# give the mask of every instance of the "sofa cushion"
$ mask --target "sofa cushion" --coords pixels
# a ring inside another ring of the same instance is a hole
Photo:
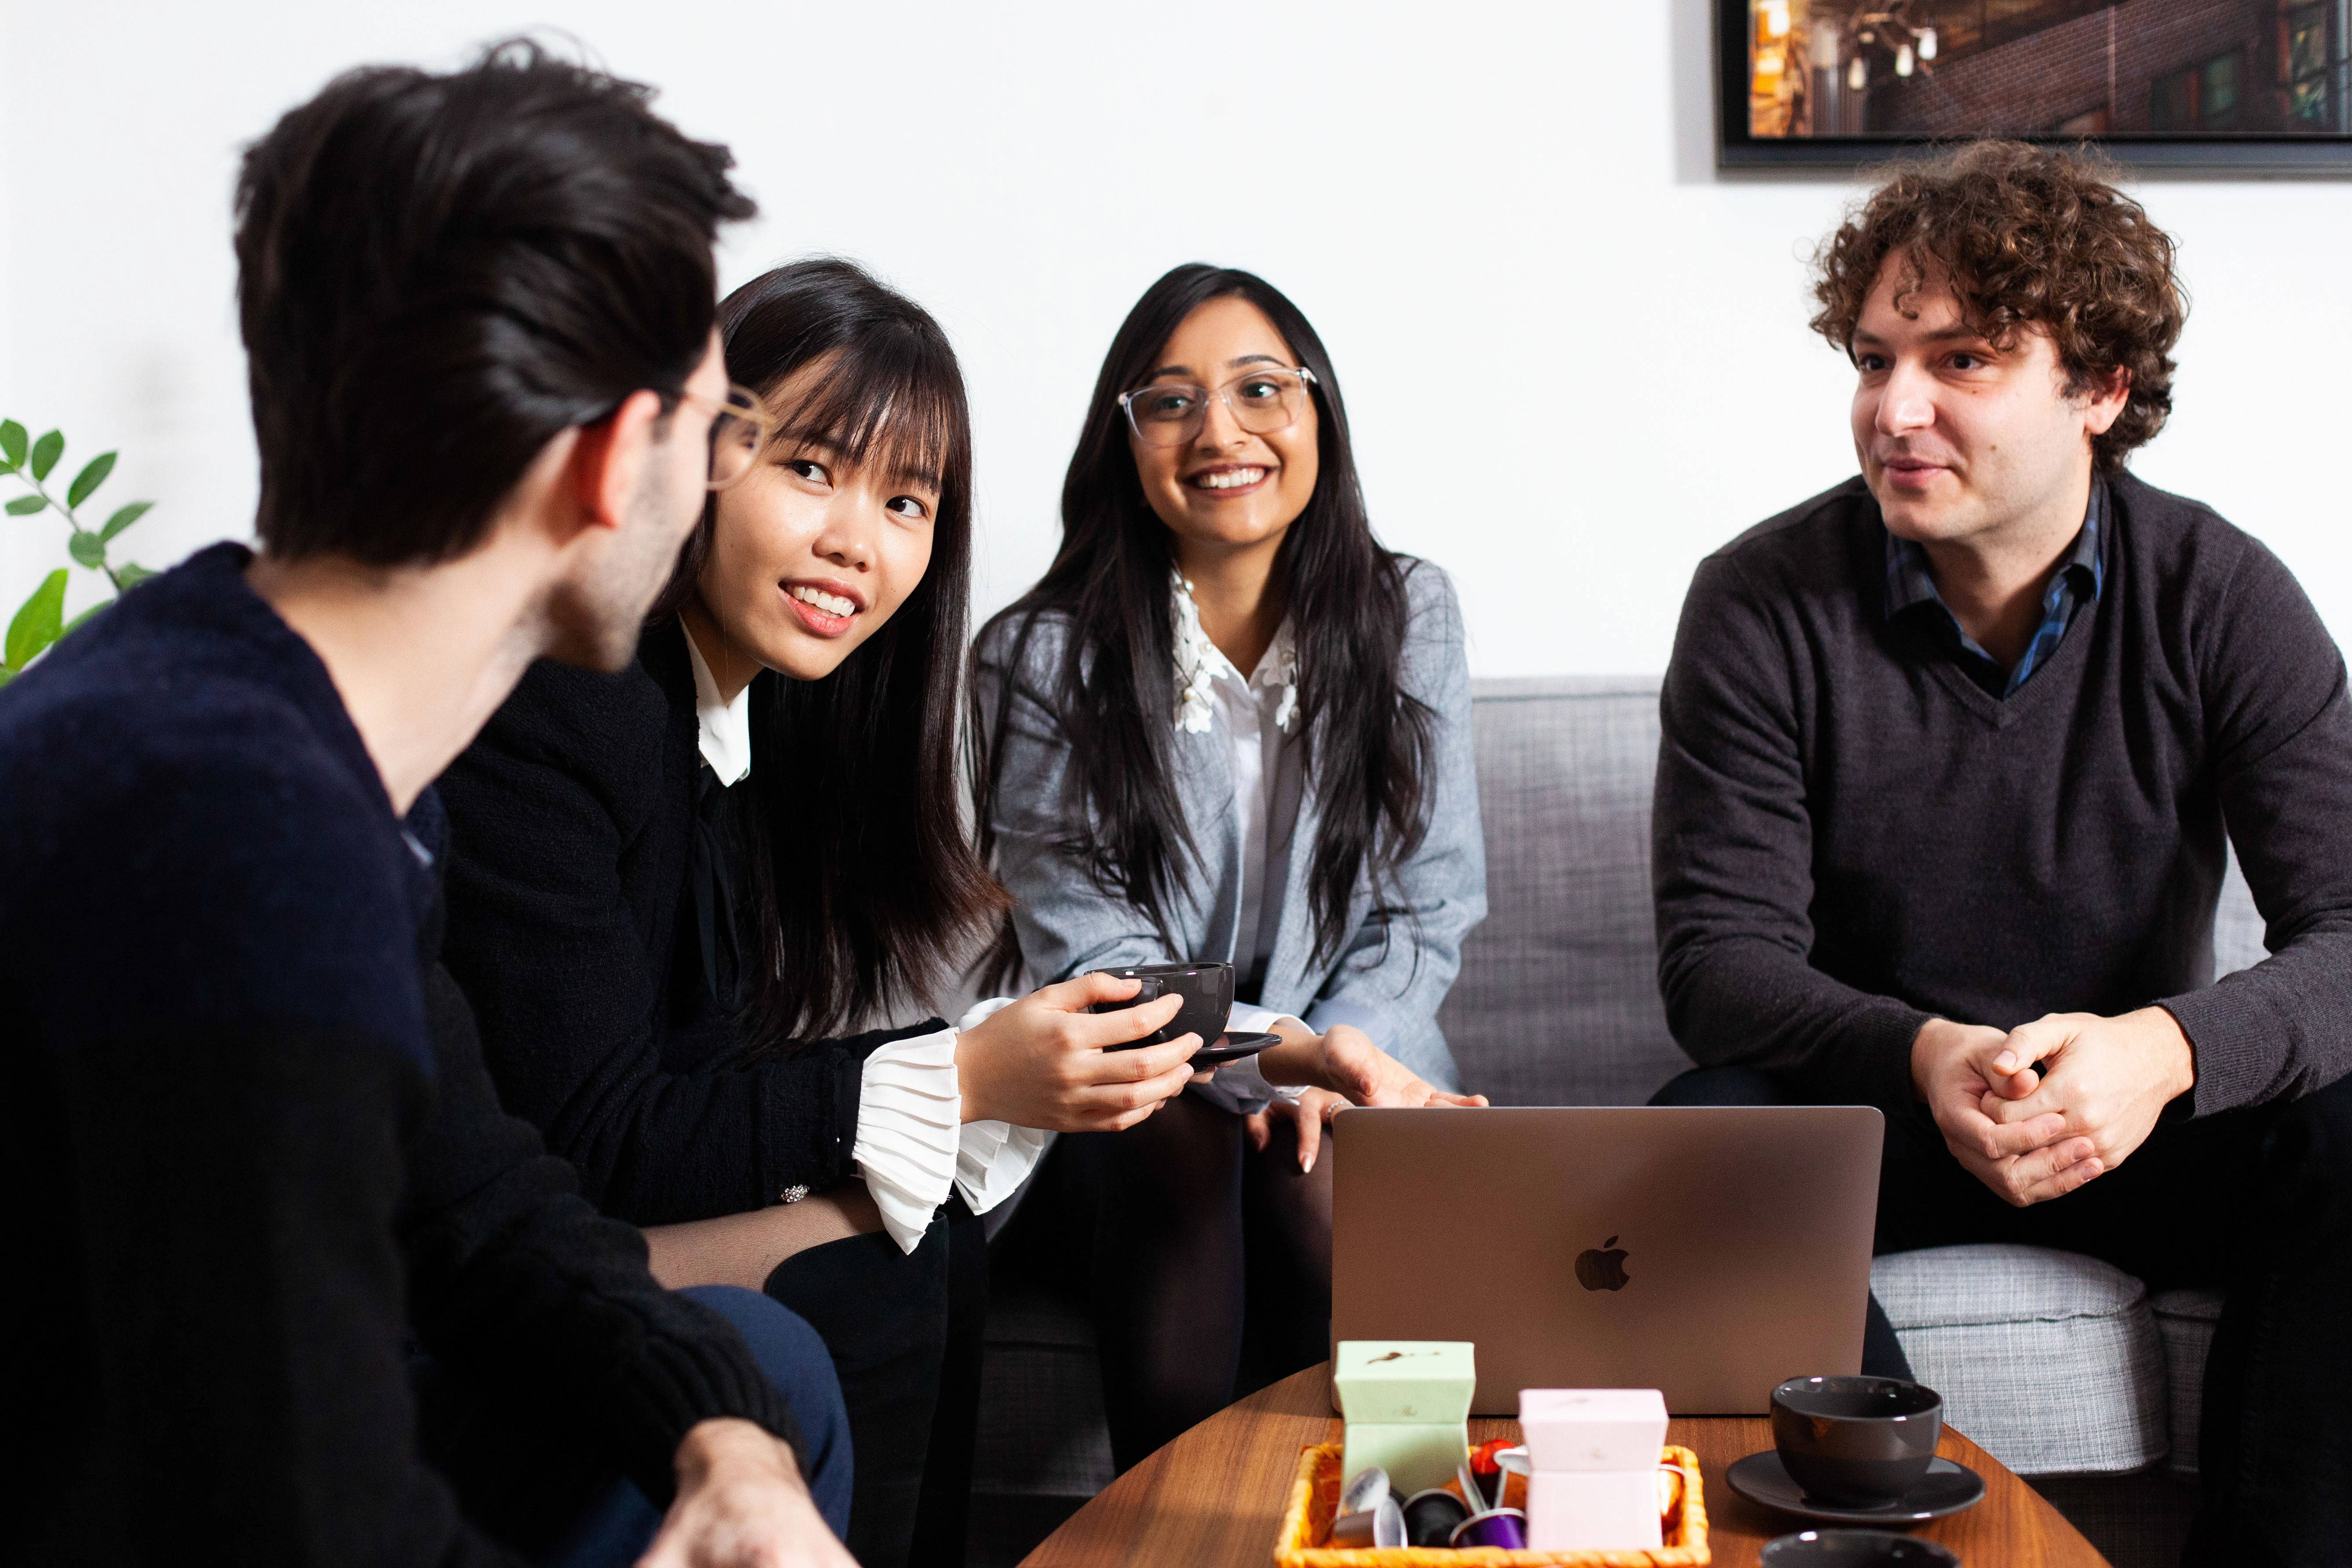
[[[2027,1246],[1978,1245],[1891,1254],[1874,1260],[1871,1283],[1919,1380],[1942,1393],[1950,1423],[2020,1475],[2108,1472],[2140,1468],[2164,1457],[2168,1447],[2164,1353],[2141,1281],[2107,1264],[2079,1255]]]
[[[1467,1088],[1505,1105],[1638,1104],[1690,1062],[1670,1037],[1658,992],[1649,861],[1651,799],[1659,733],[1655,678],[1549,678],[1474,681],[1473,718],[1486,862],[1488,916],[1465,940],[1462,971],[1438,1015]]]
[[[2204,1370],[2223,1303],[2222,1292],[2208,1289],[2170,1289],[2156,1296],[2149,1303],[2165,1354],[2170,1450],[2168,1468],[2183,1475],[2197,1473]]]

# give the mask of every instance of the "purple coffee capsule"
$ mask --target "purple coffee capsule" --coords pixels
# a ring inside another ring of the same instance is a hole
[[[1521,1510],[1498,1508],[1472,1515],[1456,1527],[1450,1537],[1449,1544],[1454,1548],[1492,1547],[1506,1550],[1520,1550],[1526,1547],[1525,1514]]]

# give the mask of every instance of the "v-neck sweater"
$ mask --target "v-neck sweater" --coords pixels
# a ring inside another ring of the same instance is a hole
[[[1885,531],[1876,504],[1858,478],[1750,530],[1701,563],[1687,596],[1664,689],[1652,842],[1662,990],[1675,1038],[1702,1065],[1742,1064],[1788,1073],[1811,1094],[1891,1106],[1911,1100],[1909,1045],[1930,1016],[2008,1028],[2052,1012],[2120,1013],[2158,1003],[2177,1017],[2196,1053],[2195,1115],[2304,1095],[2352,1071],[2352,713],[2343,658],[2293,575],[2266,548],[2204,507],[2125,476],[2113,480],[2105,584],[2030,682],[1999,699],[1971,681],[1918,621],[1885,613]],[[2215,982],[2212,937],[2227,835],[2267,923],[2268,961]]]

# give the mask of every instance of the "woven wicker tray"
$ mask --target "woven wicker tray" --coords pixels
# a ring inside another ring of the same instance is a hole
[[[1311,1544],[1326,1536],[1335,1514],[1341,1485],[1342,1444],[1328,1443],[1304,1447],[1274,1549],[1276,1568],[1696,1568],[1711,1561],[1697,1457],[1690,1449],[1670,1445],[1662,1449],[1662,1462],[1681,1467],[1686,1479],[1677,1513],[1664,1521],[1663,1548],[1655,1551],[1512,1551],[1495,1548],[1336,1548]]]

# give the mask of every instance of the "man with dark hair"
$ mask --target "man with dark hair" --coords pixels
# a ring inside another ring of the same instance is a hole
[[[1653,847],[1662,988],[1675,1037],[1702,1067],[1661,1091],[1660,1102],[1871,1101],[1887,1113],[1878,1250],[2007,1240],[2091,1253],[2162,1287],[2219,1284],[2229,1295],[2208,1370],[2195,1555],[2238,1563],[2338,1562],[2352,1533],[2352,1343],[2343,1331],[2352,1259],[2352,718],[2344,660],[2292,575],[2263,546],[2202,507],[2136,480],[2123,460],[2163,425],[2182,311],[2168,239],[2092,164],[2058,152],[1987,143],[1895,175],[1853,214],[1820,254],[1816,326],[1857,368],[1852,425],[1862,475],[1748,531],[1700,564],[1664,684]],[[2211,942],[2227,833],[2268,924],[2269,960],[2215,982]],[[1901,1363],[1878,1317],[1867,1360]]]
[[[828,1357],[808,1326],[751,1291],[673,1296],[653,1283],[638,1234],[596,1215],[530,1127],[499,1112],[462,998],[437,963],[441,814],[429,784],[539,655],[615,668],[711,487],[750,465],[762,417],[729,388],[713,331],[716,226],[752,210],[725,176],[730,159],[652,115],[644,89],[509,45],[457,74],[363,69],[289,114],[247,153],[237,192],[239,295],[261,461],[260,554],[217,545],[133,592],[0,694],[0,1008],[8,1017],[0,1146],[16,1216],[7,1324],[20,1458],[7,1468],[6,1511],[27,1561],[432,1563],[561,1560],[709,1564],[843,1563],[848,1441]]]

